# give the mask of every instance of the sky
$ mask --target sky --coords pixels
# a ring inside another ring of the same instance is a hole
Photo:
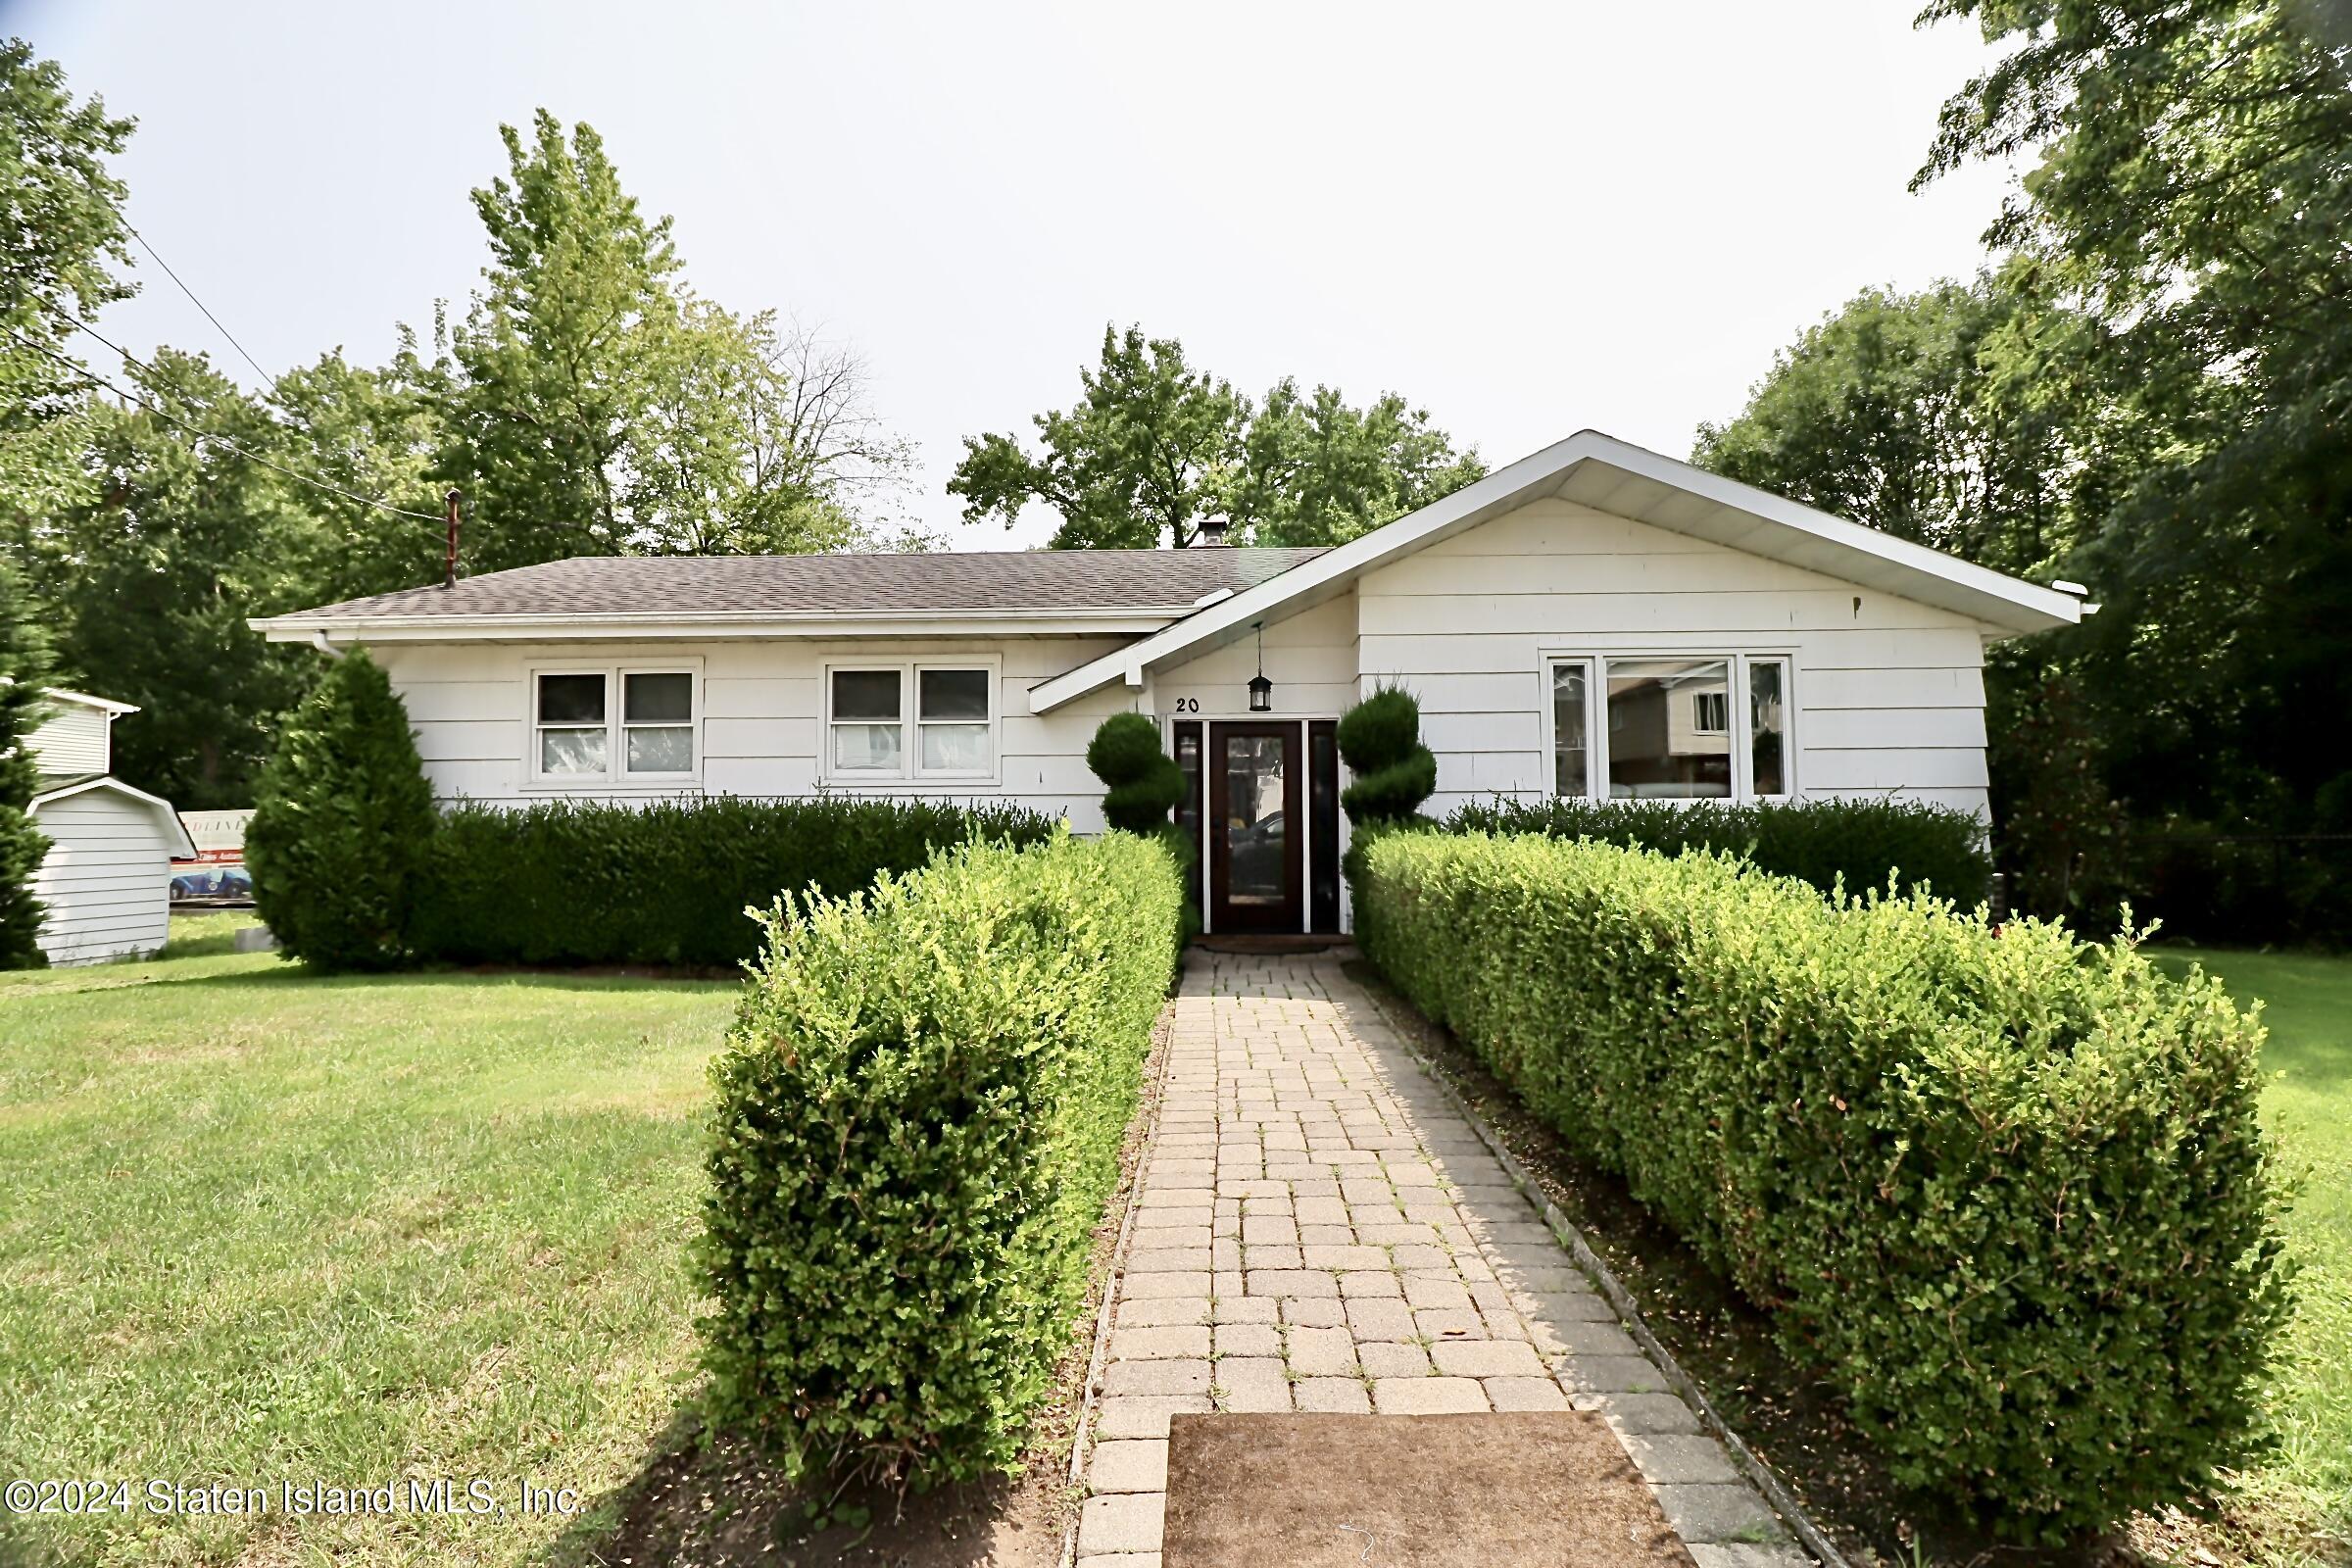
[[[909,516],[967,550],[1042,544],[1053,520],[1033,508],[1016,528],[964,524],[945,485],[968,434],[1030,430],[1030,416],[1069,405],[1109,322],[1180,338],[1194,364],[1257,394],[1286,373],[1362,401],[1395,389],[1497,466],[1586,426],[1684,457],[1699,421],[1728,419],[1794,334],[1871,283],[1910,288],[1974,270],[2011,172],[1979,168],[1909,194],[1940,103],[1989,58],[1973,27],[1913,28],[1913,0],[1502,4],[685,5],[405,1],[399,5],[0,0],[0,30],[24,37],[139,127],[122,159],[130,221],[272,373],[336,348],[368,363],[390,355],[398,322],[428,328],[437,299],[462,310],[487,253],[467,193],[505,170],[497,129],[541,108],[596,126],[640,204],[671,217],[690,283],[734,310],[778,308],[864,355],[879,415],[921,453]],[[199,348],[251,386],[260,380],[181,292],[141,257],[141,293],[103,320],[128,348]]]

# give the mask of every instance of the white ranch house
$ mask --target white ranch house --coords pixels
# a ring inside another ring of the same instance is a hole
[[[1244,549],[565,561],[256,620],[270,640],[369,648],[404,698],[437,795],[493,802],[680,795],[929,794],[1021,803],[1099,830],[1101,789],[1083,755],[1102,717],[1128,709],[1153,715],[1195,786],[1185,819],[1201,837],[1209,930],[1290,932],[1343,929],[1335,719],[1382,683],[1413,691],[1440,769],[1434,811],[1490,795],[1690,800],[1898,795],[1986,811],[1983,653],[1992,640],[2073,624],[2085,610],[2077,595],[2006,576],[1587,430],[1378,530],[1327,551]]]

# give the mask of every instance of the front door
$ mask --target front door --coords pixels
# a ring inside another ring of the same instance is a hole
[[[1209,723],[1209,924],[1211,931],[1295,933],[1303,930],[1300,725],[1296,722]]]

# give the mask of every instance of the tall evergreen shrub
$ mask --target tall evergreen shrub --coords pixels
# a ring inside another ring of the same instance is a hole
[[[37,940],[46,909],[30,889],[49,843],[31,822],[28,808],[38,784],[38,766],[28,748],[29,733],[44,717],[47,704],[43,693],[51,671],[50,648],[21,575],[10,562],[0,558],[0,969],[42,966],[46,960]]]
[[[362,649],[337,660],[289,718],[262,777],[244,847],[259,911],[286,954],[323,969],[382,969],[410,959],[413,901],[437,817],[404,707],[381,667]]]

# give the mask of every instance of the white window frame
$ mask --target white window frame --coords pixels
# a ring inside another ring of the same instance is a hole
[[[1003,773],[1004,685],[1001,656],[976,654],[897,660],[840,659],[824,662],[821,674],[818,775],[827,785],[850,789],[873,788],[961,790],[1001,787]],[[989,765],[981,770],[923,769],[920,760],[920,676],[926,670],[980,671],[987,675]],[[900,767],[894,770],[838,767],[834,743],[833,679],[836,673],[897,673],[900,683]]]
[[[1719,645],[1670,646],[1557,647],[1542,649],[1538,664],[1544,797],[1555,798],[1556,723],[1552,698],[1554,665],[1580,662],[1588,664],[1586,731],[1588,779],[1584,799],[1608,802],[1610,735],[1607,670],[1612,662],[1674,660],[1726,662],[1728,672],[1727,711],[1734,791],[1729,797],[1660,798],[1662,804],[1683,808],[1798,799],[1802,788],[1797,776],[1799,712],[1796,698],[1797,658],[1794,649],[1762,645],[1727,649]],[[1782,665],[1783,791],[1761,796],[1753,788],[1749,668],[1764,662]]]
[[[524,742],[526,788],[537,791],[587,790],[606,793],[637,789],[660,791],[700,784],[705,760],[705,698],[702,661],[691,660],[598,662],[587,661],[535,663],[526,666]],[[595,674],[605,678],[607,767],[599,773],[546,773],[541,766],[541,728],[588,728],[594,726],[564,724],[542,726],[539,717],[540,677],[568,674]],[[625,683],[628,676],[641,674],[682,674],[689,678],[690,713],[685,725],[654,724],[633,727],[688,728],[692,736],[694,767],[683,771],[658,772],[630,771],[626,764]]]

